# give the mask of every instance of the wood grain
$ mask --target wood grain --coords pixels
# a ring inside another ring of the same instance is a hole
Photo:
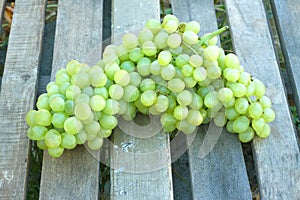
[[[25,120],[25,116],[28,110],[32,109],[34,104],[36,92],[38,71],[41,55],[41,48],[44,25],[46,0],[17,0],[15,4],[14,16],[11,29],[5,66],[2,82],[2,87],[0,99],[0,189],[0,199],[26,199],[26,185],[28,165],[29,147],[29,141],[26,135],[27,126]]]
[[[300,39],[300,33],[299,31],[300,27],[299,23],[300,15],[300,6],[299,1],[295,0],[289,0],[285,1],[279,0],[271,1],[275,20],[277,27],[281,44],[283,50],[284,58],[291,84],[292,84],[292,89],[295,103],[298,111],[298,115],[300,116],[300,79],[299,81],[300,73],[300,59],[299,57],[300,53],[300,49],[298,48],[300,44],[299,37]]]
[[[76,59],[81,62],[88,61],[86,59],[94,47],[98,47],[102,40],[102,10],[103,2],[96,0],[81,1],[79,0],[60,0],[58,6],[58,12],[55,39],[51,80],[54,80],[56,71],[64,66],[72,59]],[[44,156],[42,174],[41,178],[40,199],[98,199],[99,191],[99,168],[100,164],[98,160],[90,155],[83,145],[71,151],[65,151],[63,155],[57,159],[51,158],[45,151]],[[97,51],[101,51],[100,47]]]
[[[197,136],[189,149],[189,161],[191,173],[192,189],[194,199],[251,199],[251,193],[243,156],[241,145],[236,135],[230,134],[224,128],[216,145],[210,153],[203,159],[199,158],[199,153],[200,147],[203,142],[208,126],[201,125],[198,130]],[[187,21],[195,20],[199,22],[201,26],[201,31],[200,35],[217,30],[217,25],[214,7],[213,0],[204,0],[200,1],[192,0],[185,1],[173,0],[172,8],[175,15],[182,21]]]
[[[0,3],[0,24],[2,24],[3,15],[5,10],[6,0],[2,0]],[[1,32],[2,27],[1,25],[0,30]]]
[[[128,143],[134,145],[131,145],[128,152],[129,156],[125,158],[116,154],[112,155],[114,169],[111,170],[111,199],[117,200],[118,199],[126,200],[139,199],[147,199],[151,200],[156,199],[164,199],[166,200],[173,199],[173,194],[171,172],[171,167],[169,143],[169,138],[167,134],[162,132],[151,138],[143,139],[135,138],[124,133],[120,129],[116,129],[113,136],[114,144],[121,147]],[[146,1],[132,0],[113,0],[113,28],[112,32],[114,42],[120,44],[120,39],[126,30],[137,33],[136,32],[141,29],[147,20],[152,18],[159,19],[159,1],[157,0]],[[156,161],[146,157],[152,152],[157,151],[161,151],[161,157],[155,157]],[[151,169],[159,159],[162,163],[163,168],[157,170]],[[142,166],[146,169],[144,173],[137,173],[137,167],[141,168],[141,163],[145,163]],[[136,171],[126,172],[122,170],[128,166],[132,166]],[[140,157],[144,162],[139,159],[141,153],[145,156]],[[121,164],[120,162],[124,160]]]
[[[239,57],[241,63],[245,68],[249,72],[254,76],[262,80],[267,85],[267,91],[266,95],[270,97],[274,104],[273,107],[276,113],[276,120],[270,124],[271,128],[271,135],[266,139],[255,138],[253,142],[253,149],[260,191],[260,195],[261,199],[299,199],[300,195],[300,188],[298,187],[300,183],[300,161],[299,150],[296,139],[284,90],[272,42],[262,1],[258,0],[250,1],[226,0],[226,5],[231,29],[231,34],[233,41],[235,51]],[[288,1],[282,2],[285,5]]]

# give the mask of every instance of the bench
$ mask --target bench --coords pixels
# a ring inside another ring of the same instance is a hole
[[[271,123],[272,132],[269,138],[264,140],[256,138],[251,143],[261,199],[276,199],[281,200],[300,199],[300,161],[299,146],[288,106],[285,89],[278,64],[262,0],[225,0],[233,46],[235,51],[246,70],[266,83],[268,96],[272,99],[277,116],[275,122]],[[39,75],[43,41],[46,0],[16,0],[3,77],[1,86],[0,107],[0,199],[25,199],[29,165],[30,142],[26,136],[27,125],[24,119],[27,111],[33,108],[38,94],[38,84],[43,81]],[[203,159],[199,159],[199,147],[203,141],[206,127],[202,126],[188,151],[192,199],[252,199],[250,187],[241,144],[236,136],[223,131],[219,140],[211,152]],[[50,80],[54,80],[56,71],[65,65],[69,60],[74,59],[84,62],[90,51],[101,44],[103,37],[103,18],[104,8],[102,0],[59,0],[52,67]],[[99,199],[101,180],[100,163],[82,146],[70,151],[65,151],[62,157],[55,159],[44,153],[40,187],[40,199]],[[168,135],[161,133],[146,142],[135,146],[133,151],[137,153],[146,149],[155,149],[164,146],[165,167],[155,171],[137,174],[124,172],[117,169],[111,169],[110,175],[111,183],[110,199],[177,199],[173,192],[171,154],[172,150]],[[300,112],[299,98],[300,90],[299,82],[300,71],[299,28],[300,8],[297,0],[273,0],[272,6],[288,72],[296,105]],[[117,35],[126,30],[139,30],[148,18],[159,18],[160,4],[158,0],[143,1],[139,0],[112,0],[112,24],[111,31],[114,42],[118,42]],[[173,13],[182,21],[196,20],[202,24],[201,34],[218,29],[213,0],[172,0]],[[121,133],[113,136],[116,146],[132,138]],[[0,13],[3,13],[5,1],[0,3]],[[128,161],[134,164],[135,159]],[[119,158],[113,155],[113,159]]]

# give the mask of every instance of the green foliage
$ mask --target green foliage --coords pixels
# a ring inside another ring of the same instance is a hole
[[[296,107],[297,106],[290,106],[290,108],[292,115],[292,120],[297,129],[300,129],[300,122]]]

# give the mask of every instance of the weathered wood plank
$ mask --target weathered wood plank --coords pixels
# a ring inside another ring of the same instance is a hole
[[[121,151],[120,153],[131,154],[125,158],[118,154],[117,153],[112,155],[113,168],[111,171],[111,199],[126,199],[130,200],[135,199],[173,199],[173,194],[171,172],[171,167],[169,143],[169,138],[165,133],[161,132],[153,137],[145,139],[137,138],[130,136],[118,129],[116,129],[113,136],[114,144],[118,146]],[[133,31],[140,30],[147,20],[153,18],[159,19],[159,1],[157,0],[147,1],[131,0],[113,0],[113,29],[112,31],[114,42],[120,43],[119,37],[127,30]],[[156,159],[154,161],[148,156],[155,151],[161,151],[160,157],[151,157]],[[156,170],[154,166],[157,161],[157,164],[161,158],[163,168]],[[124,168],[126,171],[126,166],[132,166],[130,172],[124,172]],[[145,172],[139,173],[141,166],[145,167]],[[128,148],[124,148],[125,144],[129,144]]]
[[[99,46],[102,40],[102,10],[103,2],[96,0],[81,1],[79,0],[59,0],[54,50],[51,80],[54,80],[56,71],[65,66],[69,60],[76,59],[82,62],[86,61],[86,58],[94,47]],[[98,160],[91,156],[82,145],[71,151],[65,151],[63,155],[58,159],[53,159],[45,151],[44,156],[42,174],[41,178],[40,199],[98,199],[99,185],[99,168],[100,164]]]
[[[277,115],[276,120],[271,124],[271,135],[266,139],[255,138],[253,142],[253,149],[260,191],[261,199],[299,199],[300,195],[300,189],[298,186],[300,183],[300,160],[299,151],[287,102],[285,96],[281,78],[277,63],[264,9],[263,2],[259,0],[251,1],[226,0],[226,4],[229,20],[231,27],[231,34],[234,44],[235,51],[239,57],[241,63],[245,68],[248,71],[256,77],[264,81],[267,87],[267,94],[274,103],[273,107]],[[282,5],[288,3],[281,1]]]
[[[203,142],[208,127],[202,125],[198,130],[197,136],[188,151],[189,155],[189,161],[191,173],[192,189],[194,199],[251,199],[251,193],[240,142],[236,136],[229,133],[224,129],[216,145],[210,153],[203,159],[199,158],[199,153],[200,147]],[[173,0],[173,13],[182,21],[188,21],[195,20],[199,22],[201,26],[201,31],[200,35],[217,30],[217,25],[214,7],[213,0],[204,0],[200,1],[192,0],[185,1]]]
[[[3,15],[5,10],[6,0],[2,0],[0,3],[0,24],[2,24]],[[2,25],[0,28],[0,32],[1,30]]]
[[[300,79],[299,81],[300,73],[300,57],[299,59],[300,51],[299,47],[300,43],[299,41],[300,35],[299,31],[300,27],[299,21],[300,15],[300,6],[299,1],[295,0],[281,1],[283,0],[275,0],[270,2],[271,3],[277,28],[280,38],[281,45],[285,59],[285,62],[292,87],[293,94],[295,103],[297,107],[299,115],[300,113]]]
[[[34,0],[30,1],[24,0],[18,0],[15,5],[14,16],[11,29],[5,66],[2,82],[2,89],[0,99],[0,156],[1,160],[0,165],[0,199],[26,199],[26,179],[28,167],[29,146],[29,141],[26,135],[27,126],[25,120],[25,116],[28,110],[32,109],[36,95],[37,79],[41,55],[41,49],[45,15],[46,0]]]

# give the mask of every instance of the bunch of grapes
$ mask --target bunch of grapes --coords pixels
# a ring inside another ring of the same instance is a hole
[[[50,82],[46,87],[47,92],[39,97],[36,104],[37,110],[30,110],[25,118],[30,127],[27,132],[28,137],[33,140],[37,140],[37,147],[47,151],[53,157],[60,157],[65,149],[73,149],[78,144],[86,144],[92,150],[99,150],[103,143],[103,138],[109,137],[118,123],[118,117],[128,120],[133,120],[138,112],[147,115],[159,115],[164,132],[171,132],[177,129],[187,134],[193,133],[199,125],[213,121],[217,127],[226,127],[229,132],[238,134],[240,141],[245,142],[251,141],[255,135],[264,138],[270,134],[270,127],[268,123],[275,119],[275,114],[271,107],[271,100],[265,95],[266,87],[262,82],[244,71],[236,55],[230,53],[225,55],[224,50],[217,46],[217,35],[229,28],[225,27],[212,33],[199,37],[200,26],[198,22],[194,21],[182,23],[173,15],[167,15],[161,24],[158,20],[150,19],[137,37],[134,33],[127,33],[122,36],[122,45],[108,45],[103,52],[103,57],[96,65],[92,66],[73,60],[57,72],[55,82]]]

